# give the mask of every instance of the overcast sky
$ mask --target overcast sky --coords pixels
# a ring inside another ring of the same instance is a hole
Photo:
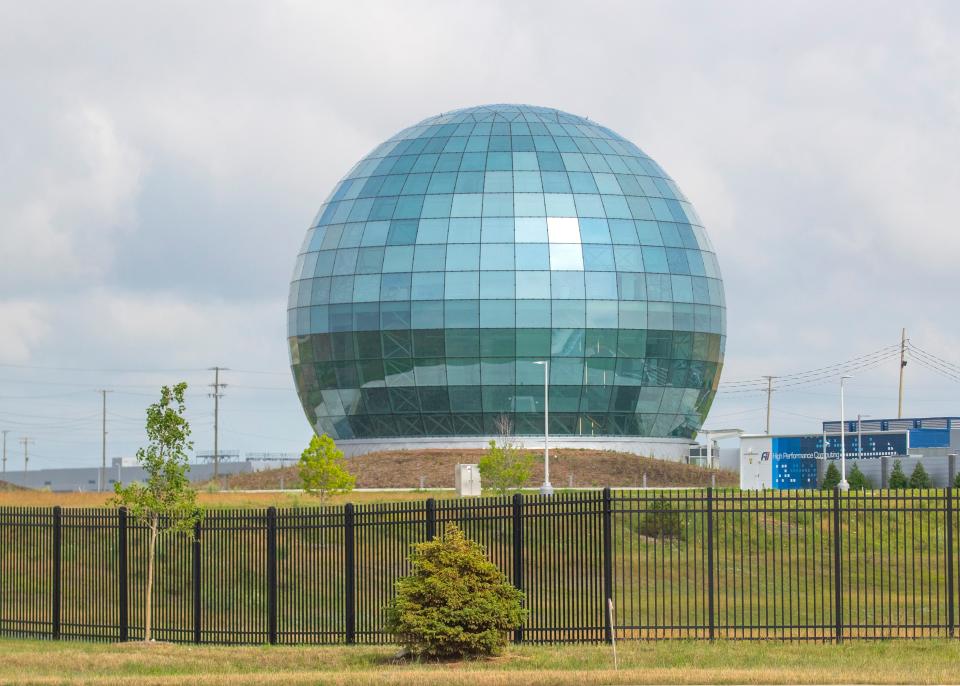
[[[0,429],[9,429],[10,468],[22,467],[21,435],[35,438],[30,466],[88,465],[100,461],[99,388],[109,388],[109,455],[131,455],[142,440],[142,413],[161,383],[188,380],[197,449],[212,446],[212,401],[206,395],[213,365],[226,366],[221,446],[246,451],[300,451],[310,434],[287,372],[285,305],[289,277],[304,230],[332,186],[362,155],[401,128],[441,111],[490,102],[519,102],[555,107],[599,121],[636,143],[667,170],[694,203],[716,246],[726,286],[728,335],[724,383],[826,367],[898,343],[901,325],[921,349],[960,366],[960,233],[955,210],[960,183],[960,4],[949,2],[436,2],[86,3],[2,0],[0,15]],[[838,415],[837,381],[828,373],[821,383],[782,388],[774,396],[774,430],[815,431],[819,419]],[[912,362],[907,369],[907,415],[960,415],[957,380]],[[847,414],[896,415],[897,361],[891,357],[849,381]],[[706,426],[763,429],[765,396],[733,383],[718,398]]]

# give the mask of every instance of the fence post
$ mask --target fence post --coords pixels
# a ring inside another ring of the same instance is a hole
[[[52,521],[53,526],[52,537],[53,556],[52,561],[52,636],[55,640],[60,638],[61,612],[61,572],[62,550],[62,537],[61,506],[53,506]]]
[[[354,505],[348,502],[344,508],[344,548],[345,582],[344,596],[345,612],[345,640],[347,644],[354,644],[356,639],[355,632],[355,586],[356,580],[355,557]]]
[[[954,582],[954,567],[953,562],[954,548],[953,519],[952,486],[948,485],[946,489],[946,562],[948,617],[948,626],[949,636],[953,637],[955,635]]]
[[[267,544],[267,589],[268,623],[268,640],[270,644],[277,644],[277,511],[276,507],[271,506],[267,510],[266,526]]]
[[[842,616],[842,595],[841,582],[842,578],[841,555],[841,529],[840,506],[840,490],[838,485],[833,492],[833,526],[834,582],[834,604],[835,626],[835,639],[838,643],[842,642],[843,627]]]
[[[602,517],[603,557],[603,564],[604,582],[603,586],[604,596],[601,608],[604,618],[605,640],[608,644],[613,642],[613,629],[608,603],[612,599],[613,587],[612,523],[612,496],[610,487],[604,487],[602,494],[602,502],[603,506]]]
[[[712,641],[715,637],[715,622],[714,595],[715,591],[714,550],[714,496],[712,487],[707,487],[707,494],[706,526],[707,532],[706,540],[707,554],[707,583],[708,605],[708,638]]]
[[[196,644],[201,643],[201,590],[201,525],[198,520],[194,525],[192,548],[193,623],[193,639]]]
[[[429,498],[426,502],[426,541],[432,541],[436,536],[436,502],[434,498]]]
[[[118,513],[118,578],[119,632],[119,641],[124,642],[128,641],[129,635],[128,602],[128,561],[127,538],[127,511],[126,507],[120,507]]]
[[[521,493],[515,493],[512,500],[512,532],[513,554],[513,584],[519,591],[523,592],[523,553],[522,520],[523,497]],[[520,644],[523,640],[523,626],[515,630],[513,641]]]

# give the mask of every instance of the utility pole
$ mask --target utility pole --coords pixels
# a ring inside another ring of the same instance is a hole
[[[106,424],[106,394],[111,391],[103,389],[98,391],[102,397],[102,459],[101,468],[98,481],[98,491],[103,492],[106,482],[106,439],[107,435]]]
[[[766,379],[768,383],[767,393],[766,422],[765,434],[770,436],[770,423],[771,407],[772,385],[772,380],[778,377],[769,375],[761,377]]]
[[[9,432],[9,430],[2,430],[2,452],[2,479],[6,484],[7,449],[7,435]]]
[[[227,368],[215,366],[209,369],[215,372],[215,376],[214,383],[210,385],[213,389],[213,393],[209,394],[214,400],[214,466],[213,477],[216,481],[219,477],[219,461],[218,440],[219,418],[219,400],[223,395],[220,391],[221,388],[225,388],[227,384],[219,382],[219,375],[220,371],[227,371]]]
[[[29,460],[28,445],[35,442],[34,440],[28,437],[21,437],[20,441],[23,446],[24,454],[24,469],[23,486],[26,487],[27,485],[27,475]]]
[[[905,328],[902,328],[900,355],[899,386],[898,401],[898,408],[897,419],[902,418],[903,397],[904,385],[904,370],[907,364],[907,360],[905,359],[906,345],[906,337]]]

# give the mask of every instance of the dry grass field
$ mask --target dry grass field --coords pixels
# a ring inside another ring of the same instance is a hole
[[[454,497],[453,492],[433,489],[452,488],[456,463],[478,463],[484,450],[440,450],[418,451],[386,451],[350,458],[347,462],[348,469],[357,477],[357,488],[393,488],[410,490],[378,492],[359,491],[329,499],[327,504],[390,502]],[[551,481],[560,490],[573,484],[574,488],[613,486],[641,486],[646,475],[648,487],[706,487],[714,481],[718,487],[738,486],[738,477],[734,472],[710,469],[624,453],[588,450],[558,450],[551,453]],[[318,504],[317,500],[300,492],[297,467],[289,467],[223,477],[219,485],[208,483],[198,485],[200,503],[207,508],[305,507]],[[108,503],[113,494],[35,491],[0,483],[0,507],[47,507],[58,505],[65,507],[99,507]],[[533,488],[542,481],[542,461],[537,460],[530,483]],[[280,490],[282,485],[290,493],[250,492]],[[422,476],[425,489],[419,489]]]
[[[618,646],[620,669],[614,671],[611,647],[587,645],[511,647],[504,655],[494,659],[451,663],[394,663],[394,647],[245,647],[112,644],[0,640],[0,683],[15,685],[38,684],[127,684],[136,686],[186,684],[237,686],[252,684],[419,685],[503,686],[509,684],[590,686],[596,684],[751,684],[956,683],[960,644],[955,641],[918,641],[848,642],[844,644],[756,642],[698,642],[686,641],[622,643]]]
[[[558,449],[551,451],[551,480],[557,488],[570,487],[641,486],[645,474],[649,487],[706,487],[715,478],[717,486],[738,486],[739,476],[732,471],[715,470],[664,460],[613,451]],[[349,458],[346,467],[357,477],[357,488],[418,488],[422,477],[425,488],[449,488],[454,486],[454,468],[457,463],[477,463],[485,451],[478,449],[433,449],[413,451],[382,451]],[[294,487],[298,482],[297,467],[292,466],[285,468],[232,476],[225,480],[228,488],[253,489],[275,489],[280,487],[282,476],[285,487]],[[539,484],[543,479],[542,450],[530,450],[536,458],[530,484]]]
[[[274,492],[210,491],[200,490],[197,501],[207,509],[231,508],[308,507],[320,504],[316,498],[298,491]],[[64,507],[101,507],[107,505],[112,497],[110,493],[55,492],[44,491],[17,490],[6,492],[0,491],[0,507],[51,507],[57,505]],[[389,502],[422,500],[431,497],[439,499],[456,497],[452,491],[410,491],[355,492],[327,499],[326,504]]]

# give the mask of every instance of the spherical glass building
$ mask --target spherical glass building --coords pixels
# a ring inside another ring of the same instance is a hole
[[[712,403],[721,371],[725,337],[724,293],[716,255],[698,215],[671,178],[634,144],[591,120],[553,109],[521,105],[485,105],[437,115],[401,131],[360,160],[335,187],[307,231],[290,287],[288,331],[292,370],[304,409],[315,430],[344,442],[358,441],[364,444],[448,442],[497,434],[505,416],[518,436],[544,436],[544,361],[549,362],[549,425],[551,437],[600,443],[609,440],[679,439],[684,445],[695,436]]]

